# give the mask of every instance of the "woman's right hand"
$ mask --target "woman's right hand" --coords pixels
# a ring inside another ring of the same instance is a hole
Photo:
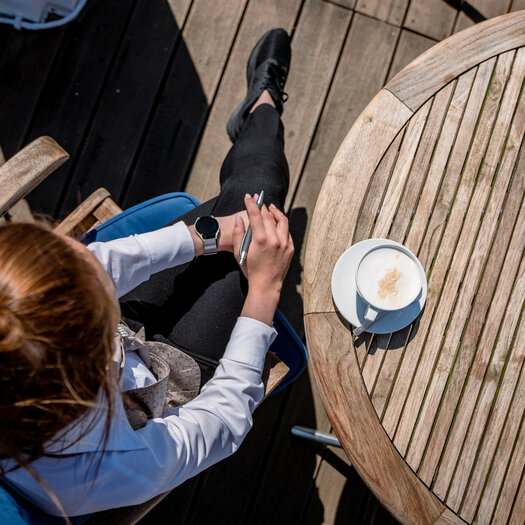
[[[252,238],[247,257],[242,268],[248,280],[249,290],[245,305],[241,315],[255,318],[270,325],[275,312],[284,280],[294,253],[293,241],[289,232],[287,217],[272,204],[267,208],[264,204],[260,211],[256,203],[258,195],[251,196],[247,194],[245,198],[245,204],[252,231]],[[239,263],[239,252],[246,227],[240,214],[236,218],[233,234],[234,254]]]

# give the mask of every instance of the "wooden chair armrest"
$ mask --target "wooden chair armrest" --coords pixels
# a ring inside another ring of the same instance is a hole
[[[51,173],[65,162],[69,157],[68,153],[55,142],[52,138],[44,136],[35,140],[25,147],[0,167],[0,216],[4,214],[10,207],[25,196]]]
[[[55,229],[56,232],[77,237],[81,234],[86,232],[116,215],[122,211],[120,207],[112,200],[109,191],[104,188],[99,188],[94,192],[85,200],[58,225]]]
[[[272,352],[268,350],[266,357],[262,377],[263,383],[265,387],[265,393],[264,398],[270,395],[277,387],[287,374],[290,368],[283,362]]]

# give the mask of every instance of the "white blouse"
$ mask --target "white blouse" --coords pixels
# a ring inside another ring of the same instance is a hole
[[[61,442],[47,451],[59,450],[65,444],[72,443],[56,457],[41,458],[32,464],[59,499],[66,513],[71,516],[80,515],[110,508],[139,504],[175,487],[236,451],[252,425],[252,412],[262,399],[264,391],[261,376],[266,352],[276,335],[276,330],[254,319],[239,317],[226,349],[214,376],[195,399],[183,406],[171,409],[160,418],[149,420],[145,427],[134,431],[128,423],[121,396],[117,395],[114,418],[105,452],[100,452],[105,421],[103,417],[80,442],[75,442],[81,428],[66,429]],[[182,222],[157,231],[104,243],[92,243],[89,248],[114,280],[119,298],[158,271],[188,262],[194,258],[193,241],[188,229]],[[10,485],[49,514],[60,515],[59,511],[40,485],[22,469],[17,469],[6,476]],[[127,389],[139,387],[147,381],[139,361],[126,359],[126,366],[136,369],[125,371]]]

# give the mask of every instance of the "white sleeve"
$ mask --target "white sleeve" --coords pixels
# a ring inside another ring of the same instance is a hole
[[[265,354],[276,334],[274,329],[256,320],[240,317],[234,329],[230,342],[214,376],[196,398],[185,405],[169,411],[160,418],[150,420],[143,428],[133,432],[123,412],[122,405],[112,426],[111,435],[96,474],[91,454],[71,454],[62,458],[41,458],[33,465],[60,500],[68,515],[79,515],[110,508],[139,504],[178,485],[235,452],[252,426],[252,412],[262,399],[264,391],[261,375]],[[17,469],[8,475],[10,482],[21,489],[23,494],[47,512],[56,515],[60,513],[40,485],[24,469]],[[90,451],[98,450],[100,434],[96,433],[94,442]],[[82,439],[86,444],[76,443],[79,452],[89,444],[89,436]]]
[[[145,427],[136,431],[144,438],[155,457],[155,462],[150,460],[141,469],[142,475],[158,484],[156,490],[160,492],[169,490],[235,452],[252,426],[252,413],[263,398],[264,388],[261,378],[266,352],[276,335],[276,330],[254,319],[240,317],[237,322],[226,350],[213,378],[209,381],[195,399],[183,406],[172,409],[159,418],[149,421]]]
[[[182,222],[155,231],[106,242],[93,242],[86,247],[92,252],[115,282],[117,297],[124,295],[143,282],[148,280],[151,275],[167,268],[173,267],[191,261],[194,256],[194,244],[190,233],[186,225]]]

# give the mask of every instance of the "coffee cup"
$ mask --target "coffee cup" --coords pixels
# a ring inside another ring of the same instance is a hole
[[[357,291],[366,304],[365,319],[370,322],[374,321],[385,312],[401,310],[415,301],[420,295],[425,277],[415,255],[403,246],[384,243],[377,245],[364,253],[356,267],[355,280]]]

